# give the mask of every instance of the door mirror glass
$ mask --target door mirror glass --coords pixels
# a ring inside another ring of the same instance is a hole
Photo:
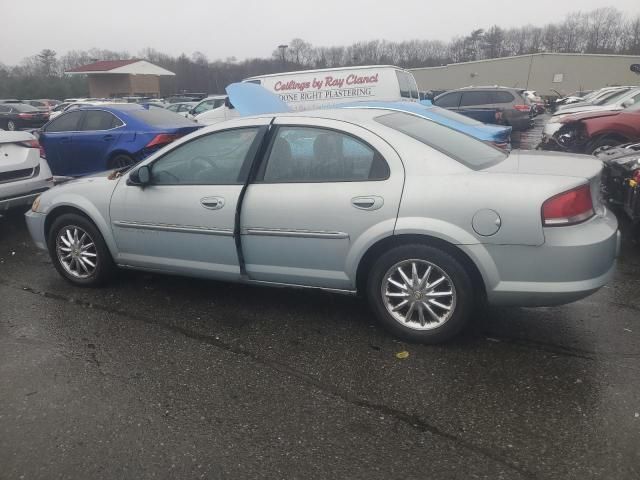
[[[147,165],[143,165],[137,170],[136,174],[138,182],[141,185],[146,185],[150,183],[151,178],[151,174],[150,169]]]

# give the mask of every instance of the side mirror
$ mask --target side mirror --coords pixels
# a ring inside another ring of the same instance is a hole
[[[143,187],[149,184],[151,179],[151,171],[148,165],[143,165],[129,175],[127,182],[128,185],[143,186]]]
[[[623,108],[627,108],[635,104],[635,100],[633,99],[628,99],[622,103]]]

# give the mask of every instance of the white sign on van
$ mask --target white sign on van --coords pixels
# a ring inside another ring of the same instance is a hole
[[[370,75],[359,75],[351,73],[343,76],[335,76],[329,75],[322,77],[315,77],[311,80],[293,79],[278,80],[273,87],[275,91],[283,101],[291,105],[295,109],[295,103],[301,102],[354,99],[361,99],[375,97],[379,77],[378,73]]]

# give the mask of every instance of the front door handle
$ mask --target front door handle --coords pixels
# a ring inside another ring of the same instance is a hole
[[[213,210],[221,209],[225,204],[224,198],[220,197],[205,197],[200,200],[201,205],[205,208]]]
[[[376,210],[382,207],[384,203],[383,198],[378,196],[363,196],[361,197],[356,197],[352,198],[351,202],[354,207],[363,210]]]

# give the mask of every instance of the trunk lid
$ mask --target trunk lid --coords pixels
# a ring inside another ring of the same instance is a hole
[[[546,175],[583,178],[589,180],[599,175],[602,168],[602,162],[594,157],[585,155],[580,155],[556,152],[529,151],[513,150],[506,159],[498,164],[484,170],[490,173],[516,173],[532,175]]]

